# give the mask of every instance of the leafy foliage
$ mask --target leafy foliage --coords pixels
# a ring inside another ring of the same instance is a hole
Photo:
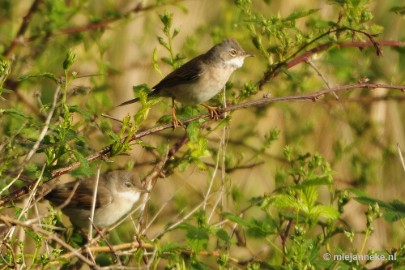
[[[404,8],[394,1],[384,6],[379,1],[359,0],[311,1],[296,6],[265,0],[205,1],[165,0],[147,1],[148,5],[119,4],[114,1],[71,1],[35,0],[26,2],[30,9],[10,1],[1,1],[0,48],[0,221],[0,265],[12,268],[71,268],[93,263],[81,255],[92,251],[96,264],[108,267],[147,267],[155,269],[338,269],[399,268],[405,264],[403,165],[398,155],[404,151],[403,92],[385,89],[338,91],[338,99],[329,93],[311,103],[304,101],[303,95],[325,89],[370,81],[398,85],[397,90],[403,90],[404,78],[400,70],[404,66],[403,31],[394,31],[392,20],[400,27]],[[57,208],[40,207],[44,182],[55,183],[58,175],[67,173],[76,178],[91,177],[100,165],[106,169],[130,168],[139,171],[140,177],[161,176],[150,193],[147,207],[141,211],[141,218],[126,222],[94,241],[70,225]],[[198,116],[203,109],[176,104],[177,117],[187,124],[173,132],[160,124],[171,122],[169,98],[148,98],[152,85],[162,77],[226,37],[236,38],[244,49],[257,57],[246,60],[243,68],[236,71],[222,93],[209,102],[226,107],[273,96],[280,98],[265,106],[259,103],[223,113],[218,121]],[[385,255],[387,260],[335,259],[334,255]],[[141,101],[134,107],[115,108],[129,92]],[[379,39],[395,49],[384,48],[384,56]],[[386,239],[379,239],[377,232],[386,232]],[[27,198],[18,202],[18,191]],[[122,82],[134,85],[131,92]],[[164,160],[162,172],[155,168]],[[292,95],[296,101],[282,99]]]

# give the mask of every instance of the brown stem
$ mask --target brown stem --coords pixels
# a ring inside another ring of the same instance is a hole
[[[96,22],[92,22],[85,25],[79,26],[70,27],[62,29],[56,32],[57,35],[68,35],[86,32],[88,31],[92,31],[100,29],[104,29],[113,23],[123,19],[124,18],[128,18],[130,15],[154,9],[163,5],[149,5],[145,6],[139,3],[136,7],[125,13],[119,15],[112,18],[108,18],[101,21]],[[164,4],[166,5],[175,4],[179,2],[186,1],[184,0],[174,0],[170,2]],[[38,35],[32,36],[27,40],[34,41],[40,36]]]
[[[283,265],[286,263],[285,258],[286,260],[285,253],[286,247],[286,243],[288,238],[290,229],[293,223],[293,222],[290,218],[287,223],[287,225],[283,233],[280,235],[282,243],[283,259]]]
[[[322,44],[316,47],[309,50],[297,57],[289,61],[281,63],[272,69],[265,72],[262,79],[258,82],[258,86],[259,90],[262,90],[265,84],[273,78],[279,74],[282,68],[289,69],[305,61],[313,55],[322,51],[324,51],[333,46],[340,47],[338,48],[345,47],[352,47],[363,48],[367,47],[376,46],[376,42],[379,46],[398,47],[405,47],[405,43],[397,41],[377,41],[379,42],[374,41],[361,42],[363,41],[357,41],[334,43],[330,43]],[[381,51],[380,48],[377,52]]]
[[[14,50],[21,41],[21,40],[27,29],[29,24],[29,22],[33,14],[35,13],[39,6],[42,1],[43,0],[35,0],[27,13],[23,18],[22,24],[21,24],[19,29],[15,37],[9,46],[4,50],[3,55],[5,57],[9,57]]]
[[[284,101],[305,100],[316,101],[323,96],[330,93],[345,91],[351,89],[373,89],[378,88],[397,89],[405,92],[405,85],[378,84],[364,83],[358,83],[356,84],[345,85],[323,90],[313,93],[281,97],[276,97],[272,98],[266,97],[227,107],[221,110],[220,114],[222,115],[227,112],[238,110],[243,108],[263,106],[271,103]],[[148,135],[168,129],[173,128],[173,123],[157,126],[151,128],[137,133],[128,140],[128,143]],[[26,194],[30,189],[33,184],[29,184],[28,186],[24,186],[0,199],[0,206],[1,206],[12,200],[14,200]],[[109,157],[112,146],[112,144],[95,153],[87,157],[87,161],[91,162],[102,158],[103,157]],[[76,162],[66,167],[56,170],[52,172],[52,178],[58,177],[80,167],[80,162]],[[202,114],[183,120],[182,123],[187,124],[194,121],[205,118],[209,118],[211,114],[207,113],[206,114]],[[124,138],[123,141],[125,141],[129,138]]]

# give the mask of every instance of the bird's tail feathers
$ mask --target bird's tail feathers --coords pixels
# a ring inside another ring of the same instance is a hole
[[[135,98],[130,100],[129,100],[118,105],[117,107],[123,106],[126,105],[138,102],[140,100],[139,98]]]
[[[140,98],[135,98],[130,100],[129,100],[118,105],[117,107],[118,107],[130,104],[135,103],[140,101]],[[149,92],[147,96],[148,99],[151,98],[159,96],[159,92],[156,90],[152,90],[154,91]]]

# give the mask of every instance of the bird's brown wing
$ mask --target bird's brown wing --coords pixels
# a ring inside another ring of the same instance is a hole
[[[57,206],[68,204],[70,208],[74,207],[75,208],[79,207],[85,209],[91,209],[93,200],[94,181],[90,181],[85,185],[81,182],[77,187],[77,182],[73,182],[58,186],[57,186],[49,193],[44,198],[50,201]],[[96,208],[107,205],[111,203],[113,199],[111,195],[109,190],[99,185],[96,200]]]
[[[152,88],[155,90],[148,95],[151,96],[161,95],[160,91],[163,89],[168,88],[174,87],[178,85],[192,83],[199,79],[203,72],[201,59],[204,55],[201,55],[191,60],[169,74],[164,78],[156,85]]]
[[[178,85],[192,83],[199,79],[199,78],[203,72],[201,59],[205,55],[201,55],[189,61],[180,67],[169,74],[164,78],[156,85],[152,89],[154,90],[148,93],[148,98],[162,96],[168,96],[162,89],[172,88]],[[122,103],[117,106],[122,106],[134,103],[139,101],[139,98],[135,98]]]

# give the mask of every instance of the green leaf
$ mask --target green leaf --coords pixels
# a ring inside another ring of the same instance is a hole
[[[402,203],[404,202],[398,200],[394,200],[390,202],[385,202],[381,200],[370,197],[368,194],[360,190],[356,189],[348,189],[348,191],[358,196],[354,198],[354,199],[360,203],[366,205],[373,205],[378,204],[379,208],[383,210],[384,214],[383,218],[389,222],[394,222],[399,220],[405,218],[405,203]]]
[[[170,242],[165,244],[161,246],[160,247],[160,252],[174,252],[179,250],[180,249],[185,249],[185,246],[180,244],[181,243],[174,242]]]
[[[282,20],[284,21],[292,21],[297,19],[300,18],[308,16],[319,11],[319,9],[309,9],[311,10],[301,11],[296,11],[292,13],[287,17]]]
[[[394,200],[387,205],[380,206],[380,208],[382,208],[384,212],[384,218],[389,222],[394,222],[405,218],[405,203],[402,202],[398,200]]]
[[[191,265],[191,269],[196,270],[212,270],[212,267],[209,266],[204,263],[199,261],[195,259],[193,261],[192,259]]]
[[[9,94],[9,93],[13,93],[14,91],[10,89],[2,88],[0,88],[0,95],[4,93]]]
[[[208,143],[207,138],[203,137],[200,136],[200,123],[197,121],[192,121],[187,127],[187,133],[189,140],[186,145],[189,147],[190,152],[190,156],[194,159],[198,159],[202,157],[206,157],[210,156],[210,152],[208,150]]]
[[[199,122],[195,121],[194,121],[189,124],[188,125],[186,131],[187,131],[187,135],[190,141],[196,142],[198,140],[200,131],[200,126]]]
[[[190,244],[193,251],[198,253],[201,250],[206,249],[208,243],[209,237],[209,233],[207,228],[201,227],[197,227],[187,223],[182,223],[178,228],[186,231],[186,235],[187,241]]]
[[[247,229],[247,234],[252,237],[259,238],[265,237],[272,234],[276,234],[277,232],[277,227],[276,223],[272,218],[268,217],[267,217],[263,219],[253,219]]]
[[[153,69],[159,73],[159,75],[163,77],[163,74],[160,69],[158,63],[157,49],[155,48],[152,55],[152,63]]]
[[[314,216],[312,217],[316,219],[320,218],[324,218],[328,220],[336,220],[340,215],[338,211],[331,206],[325,205],[317,205],[310,209],[309,215]]]
[[[92,119],[92,115],[86,110],[80,107],[75,105],[71,105],[70,107],[69,105],[69,112],[76,112],[82,115],[86,120],[90,120]]]
[[[137,95],[142,103],[146,103],[148,94],[152,91],[151,90],[148,86],[147,84],[139,84],[141,85],[137,85],[133,86],[133,91],[136,97]]]
[[[397,14],[401,15],[405,15],[405,6],[395,6],[391,8],[390,11]]]
[[[250,227],[250,222],[247,220],[228,212],[225,212],[221,215],[233,222],[242,226],[248,227],[249,225]]]
[[[194,240],[208,240],[208,236],[209,236],[207,229],[202,227],[197,227],[187,223],[184,223],[178,226],[179,229],[183,229],[186,230],[187,234],[187,237]]]
[[[172,65],[173,64],[173,60],[171,58],[167,57],[163,57],[161,60],[165,63],[169,65]]]
[[[307,187],[303,189],[302,190],[302,195],[305,200],[305,207],[309,209],[310,209],[315,205],[317,200],[318,200],[319,194],[317,187],[311,186],[312,187]]]
[[[63,68],[65,71],[69,69],[72,66],[76,59],[76,54],[72,51],[70,49],[66,55],[66,57],[63,63]]]
[[[163,31],[166,35],[169,35],[169,31],[172,25],[173,19],[173,13],[171,13],[166,11],[162,14],[159,14],[159,17],[164,26]]]
[[[353,198],[357,201],[362,204],[367,205],[373,205],[378,204],[379,208],[384,212],[383,216],[385,220],[392,223],[404,218],[405,218],[405,204],[399,200],[395,200],[389,203],[367,196],[365,197],[359,197]]]
[[[169,44],[161,37],[158,37],[158,42],[164,47],[168,50],[170,50]]]
[[[80,163],[80,167],[79,168],[72,171],[71,174],[75,176],[82,176],[86,177],[90,176],[94,174],[94,171],[91,169],[89,161],[79,152],[75,150],[72,150],[73,153]]]
[[[273,196],[269,200],[271,204],[272,204],[278,208],[292,208],[298,210],[302,208],[302,203],[301,203],[294,197],[290,195],[284,194],[277,194]]]
[[[292,187],[296,189],[301,189],[312,186],[330,185],[332,182],[332,178],[330,175],[326,175],[324,176],[315,177],[308,179],[306,179],[302,182],[294,186]]]
[[[42,235],[37,233],[32,230],[27,228],[28,229],[24,229],[25,233],[31,238],[38,244],[39,243],[41,243],[43,238]]]
[[[172,38],[174,38],[179,34],[180,30],[179,28],[175,28],[173,31]]]
[[[22,75],[18,77],[19,82],[20,81],[23,81],[32,78],[43,77],[51,80],[55,82],[57,82],[59,81],[57,77],[52,73],[48,72],[43,72],[45,73],[32,74]]]
[[[16,109],[0,109],[0,115],[8,115],[20,117],[25,119],[29,119],[32,118],[26,115],[22,112]]]
[[[231,243],[232,238],[229,235],[225,230],[221,229],[220,229],[215,233],[217,237],[227,243]]]
[[[271,130],[265,136],[265,140],[263,148],[269,148],[274,142],[278,140],[280,132],[282,132],[277,128],[275,128]]]

